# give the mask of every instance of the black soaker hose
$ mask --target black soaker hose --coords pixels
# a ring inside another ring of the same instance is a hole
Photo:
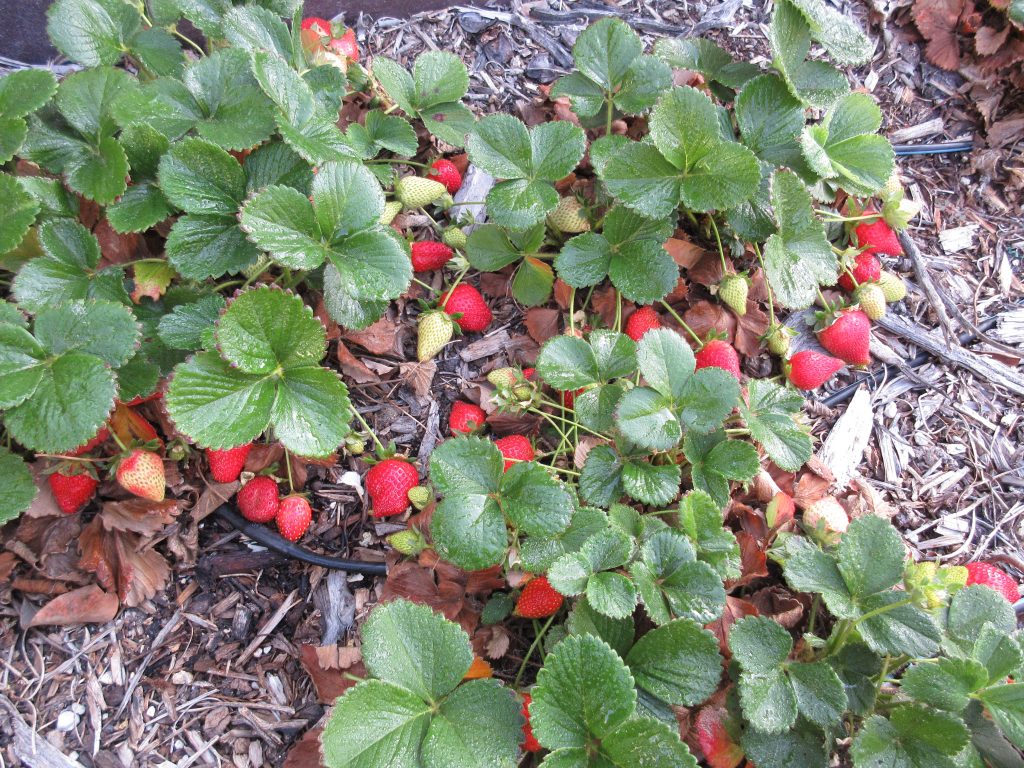
[[[826,406],[833,407],[850,399],[860,386],[866,384],[872,389],[882,381],[902,375],[901,368],[891,364],[886,364],[883,368],[872,372],[839,390],[821,401]],[[935,356],[927,352],[923,352],[910,360],[907,366],[912,370],[919,368]],[[998,315],[982,321],[977,327],[978,331],[983,333],[995,326],[998,321]],[[978,340],[978,333],[968,332],[957,337],[961,347]]]
[[[294,559],[317,566],[371,576],[386,575],[387,569],[385,563],[372,563],[328,556],[313,552],[285,539],[265,526],[245,520],[230,504],[225,503],[214,510],[214,514],[242,533],[267,548]]]

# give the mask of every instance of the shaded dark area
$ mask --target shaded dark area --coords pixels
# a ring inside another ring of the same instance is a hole
[[[4,19],[3,31],[0,35],[0,55],[15,60],[28,63],[41,64],[58,55],[45,36],[46,10],[52,0],[0,0],[0,18]],[[420,12],[445,8],[453,4],[448,0],[310,0],[306,5],[306,14],[330,18],[344,11],[348,20],[353,22],[361,12],[374,17],[387,16],[402,18]]]

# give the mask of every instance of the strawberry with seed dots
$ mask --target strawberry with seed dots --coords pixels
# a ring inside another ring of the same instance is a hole
[[[848,292],[853,292],[859,284],[878,281],[881,274],[881,262],[871,251],[864,251],[856,256],[852,269],[844,270],[838,281],[839,286]]]
[[[870,319],[862,310],[848,308],[826,313],[823,321],[829,323],[817,332],[819,342],[828,352],[849,364],[858,365],[867,365],[870,361]]]
[[[495,444],[505,459],[504,468],[506,472],[515,464],[521,462],[532,461],[535,457],[534,449],[528,438],[522,435],[514,434],[496,440]]]
[[[738,354],[734,348],[724,340],[718,339],[711,339],[695,354],[696,370],[712,367],[719,368],[728,372],[739,381],[740,377],[740,364]]]
[[[966,586],[977,585],[982,585],[993,589],[1001,595],[1012,604],[1016,603],[1020,598],[1019,587],[1013,578],[1003,570],[990,563],[984,562],[974,562],[966,564],[968,576]]]
[[[354,62],[358,61],[360,55],[354,29],[348,27],[340,38],[333,38],[328,44],[328,48],[335,53],[340,55]]]
[[[322,37],[330,38],[332,34],[331,22],[318,17],[306,17],[301,23],[301,30],[312,30]]]
[[[302,537],[308,529],[312,519],[312,512],[309,502],[303,497],[299,495],[291,495],[281,500],[275,515],[275,522],[282,537],[293,542]]]
[[[433,241],[418,241],[411,244],[411,259],[414,272],[423,272],[436,270],[442,268],[451,258],[453,254],[453,249],[444,243]]]
[[[157,502],[161,502],[165,498],[166,478],[162,459],[154,452],[142,449],[132,449],[120,462],[115,473],[116,480],[127,491],[142,498]]]
[[[866,221],[862,222],[855,228],[855,232],[858,244],[865,249],[867,253],[875,254],[879,253],[892,256],[903,256],[904,251],[897,234],[881,217],[880,218],[871,222]],[[875,210],[867,210],[866,215],[877,214]]]
[[[523,589],[514,609],[514,614],[520,618],[537,619],[549,617],[559,610],[563,605],[564,597],[551,586],[546,576],[537,576],[529,581]]]
[[[803,350],[793,355],[784,366],[785,373],[789,381],[800,390],[812,390],[818,388],[835,375],[844,365],[843,360],[812,350]]]
[[[259,475],[253,478],[240,489],[237,495],[237,506],[243,517],[251,522],[262,523],[267,523],[275,519],[280,502],[277,482],[273,478],[266,475]]]
[[[402,514],[410,504],[408,492],[419,484],[419,476],[417,470],[411,463],[399,458],[387,458],[374,465],[367,474],[365,480],[366,489],[371,501],[374,517],[383,517]]]
[[[219,483],[228,483],[237,480],[253,447],[252,442],[242,445],[227,449],[206,449],[207,461],[212,478]]]
[[[465,401],[458,401],[453,404],[449,421],[450,432],[454,435],[461,434],[471,434],[481,431],[485,424],[486,414],[483,409],[476,405]]]
[[[522,703],[521,713],[525,721],[522,727],[523,736],[523,740],[520,746],[524,751],[533,752],[537,752],[541,751],[542,747],[535,737],[532,730],[530,719],[529,707],[532,702],[532,698],[530,694],[526,693],[521,693]]]
[[[62,466],[48,476],[47,480],[55,500],[62,511],[66,514],[73,514],[81,510],[93,497],[99,482],[88,470],[75,466],[66,467]]]
[[[441,296],[439,303],[446,313],[459,316],[453,318],[462,330],[466,332],[482,332],[488,327],[494,316],[477,288],[461,283]]]
[[[662,325],[656,311],[650,306],[640,306],[629,317],[626,322],[625,328],[625,332],[633,341],[638,342],[648,331],[661,328]]]
[[[432,163],[429,174],[431,178],[445,185],[448,192],[453,195],[461,188],[463,181],[462,176],[455,164],[449,160],[444,158],[439,158]]]

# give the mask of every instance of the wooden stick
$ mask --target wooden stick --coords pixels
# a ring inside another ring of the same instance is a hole
[[[29,726],[11,701],[0,693],[0,712],[4,721],[12,726],[13,734],[12,746],[15,755],[29,768],[84,768],[82,764],[67,757]]]
[[[235,664],[241,667],[248,660],[296,603],[299,602],[298,590],[293,590],[271,617],[266,621],[252,641],[236,659]]]
[[[918,247],[905,230],[898,232],[899,240],[907,256],[912,260],[916,276],[940,322],[947,344],[951,345],[956,342],[956,335],[953,330],[952,323],[945,310],[945,304],[940,297]]]

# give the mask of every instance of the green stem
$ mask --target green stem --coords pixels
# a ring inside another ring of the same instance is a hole
[[[612,128],[614,112],[613,105],[613,95],[610,91],[606,91],[605,100],[607,112],[606,119],[606,136],[610,136],[612,132]]]
[[[717,225],[713,216],[709,216],[709,220],[715,237],[719,254],[723,272],[723,276],[728,273],[728,270],[724,254],[724,250]]]
[[[819,609],[820,595],[815,594],[810,610],[807,633],[809,634],[813,634],[818,610]]]
[[[764,275],[764,281],[767,293],[770,323],[771,327],[775,325],[774,303],[773,291],[770,282],[768,281],[762,254],[761,250],[757,243],[752,243],[753,248],[759,264]]]
[[[844,216],[836,212],[823,209],[815,209],[815,214],[836,221],[848,222],[870,220],[878,219],[879,214],[852,216],[854,217]]]
[[[661,301],[662,305],[695,341],[699,345],[703,345],[703,342],[700,338],[667,302]]]
[[[200,56],[205,56],[206,53],[201,46],[174,28],[171,33],[188,44],[198,52]]]
[[[290,493],[295,494],[295,489],[293,479],[289,450],[285,447],[284,452],[284,456],[286,467],[287,475],[290,491]]]
[[[353,405],[350,405],[350,410],[362,426],[365,431],[369,434],[380,452],[386,451],[385,447],[362,415]]]
[[[866,620],[891,611],[896,609],[913,603],[913,599],[908,598],[891,604],[882,606],[866,613],[854,620],[853,624],[856,625]]]
[[[622,311],[622,296],[620,291],[616,290],[616,308],[615,325],[614,329],[617,333],[621,331]]]
[[[529,661],[549,628],[555,619],[556,613],[551,616],[536,635],[534,640],[526,654],[515,678],[512,687],[518,689]]]
[[[434,290],[432,286],[414,277],[411,280],[432,293]]]

